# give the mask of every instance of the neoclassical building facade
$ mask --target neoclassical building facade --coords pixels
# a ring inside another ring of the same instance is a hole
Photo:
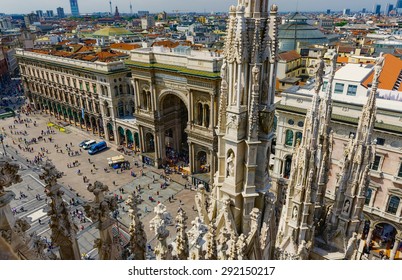
[[[210,184],[216,164],[217,137],[214,130],[217,123],[217,116],[220,80],[220,68],[223,60],[218,54],[200,51],[167,49],[160,47],[134,50],[129,57],[124,54],[116,54],[104,60],[89,61],[86,56],[58,52],[17,50],[17,54],[21,70],[24,87],[30,102],[34,108],[44,111],[69,124],[90,132],[113,143],[134,149],[139,152],[144,162],[158,167],[173,161],[183,167],[183,172],[194,175],[194,183]],[[104,57],[105,55],[94,52],[92,56]]]
[[[63,121],[99,136],[118,143],[117,125],[115,119],[133,115],[134,105],[134,93],[130,83],[130,72],[121,60],[103,62],[94,62],[59,56],[41,51],[33,51],[17,50],[22,79],[25,91],[31,105],[36,109],[45,111]]]
[[[136,121],[136,128],[139,135],[139,145],[144,160],[158,167],[166,163],[174,157],[179,157],[181,161],[189,160],[188,172],[192,174],[209,173],[207,176],[199,175],[198,179],[208,183],[212,180],[212,175],[216,165],[217,138],[214,129],[217,123],[217,114],[219,95],[220,76],[219,74],[223,59],[217,55],[206,52],[188,50],[184,53],[161,47],[148,48],[138,49],[131,52],[131,59],[125,62],[131,71],[132,78],[131,82],[136,92],[135,97],[136,109],[134,114]]]

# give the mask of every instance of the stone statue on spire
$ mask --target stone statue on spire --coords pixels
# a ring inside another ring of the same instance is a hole
[[[315,86],[314,88],[316,93],[319,93],[320,90],[322,85],[323,85],[323,77],[325,73],[324,71],[325,67],[325,63],[323,59],[323,54],[324,53],[320,52],[318,63],[316,64],[314,72],[315,76]]]

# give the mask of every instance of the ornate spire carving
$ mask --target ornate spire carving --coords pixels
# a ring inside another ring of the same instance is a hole
[[[0,237],[3,237],[9,244],[13,244],[18,243],[15,239],[16,230],[15,228],[17,221],[11,211],[9,203],[15,198],[15,194],[11,191],[5,191],[5,188],[7,188],[14,184],[18,183],[22,181],[19,175],[17,174],[19,170],[19,166],[14,164],[10,164],[7,160],[1,159],[0,162]]]
[[[367,102],[363,108],[362,114],[359,121],[355,138],[350,140],[349,146],[345,152],[342,169],[337,184],[337,191],[334,204],[331,210],[329,223],[326,230],[328,233],[329,238],[328,242],[339,249],[343,249],[345,241],[351,238],[355,232],[358,232],[362,221],[362,214],[365,196],[370,181],[369,174],[369,168],[374,157],[374,143],[372,143],[372,134],[375,123],[376,107],[376,98],[378,87],[379,77],[382,71],[384,63],[384,57],[382,53],[377,59],[374,68],[374,76],[369,96]]]
[[[84,206],[85,211],[94,223],[98,223],[98,227],[100,235],[100,238],[95,241],[94,247],[98,248],[99,259],[104,260],[116,259],[120,257],[116,251],[120,250],[119,249],[119,237],[115,240],[111,232],[111,229],[114,223],[110,215],[110,214],[117,209],[117,199],[112,196],[105,196],[105,193],[109,191],[108,186],[98,181],[88,187],[88,191],[94,194],[95,198],[95,201],[90,201],[86,204]]]
[[[221,232],[225,226],[236,234],[243,234],[253,240],[251,245],[246,242],[249,249],[246,253],[266,251],[271,251],[266,248],[261,249],[260,232],[263,223],[270,224],[271,215],[265,215],[266,201],[264,197],[270,187],[270,179],[267,170],[269,163],[271,142],[273,138],[274,103],[276,55],[276,39],[277,35],[276,30],[270,30],[277,27],[277,6],[273,7],[269,15],[268,0],[237,1],[237,6],[230,7],[227,33],[224,50],[224,60],[221,73],[222,78],[219,119],[218,148],[218,171],[214,179],[214,194],[213,199],[203,199],[210,202],[208,209],[204,209],[202,197],[198,196],[196,201],[199,214],[208,225],[212,220],[216,221],[216,236],[221,236]],[[255,223],[250,215],[252,209],[256,207],[257,200],[263,202],[258,204],[258,208],[262,216],[260,225]],[[231,201],[233,207],[225,207],[225,200]],[[263,243],[271,246],[271,237],[267,234],[269,240]]]
[[[176,233],[177,231],[176,240],[176,254],[178,259],[183,260],[187,260],[189,257],[189,243],[186,231],[187,227],[186,223],[188,218],[186,212],[180,207],[177,214],[176,219]]]
[[[238,259],[237,252],[237,235],[233,232],[232,231],[231,238],[231,242],[229,252],[228,260],[236,260]]]
[[[252,89],[251,100],[249,118],[249,137],[248,135],[249,140],[257,140],[258,132],[258,113],[259,107],[258,109],[259,92],[260,72],[259,68],[256,63],[252,69]]]
[[[146,253],[147,239],[143,224],[139,217],[138,201],[136,197],[132,195],[129,195],[125,203],[129,206],[129,216],[131,220],[129,229],[130,237],[130,249],[132,256],[134,260],[146,260]]]
[[[76,225],[71,220],[67,203],[63,201],[63,197],[64,192],[61,190],[61,186],[57,183],[57,179],[62,177],[61,173],[57,171],[54,165],[47,161],[44,167],[43,166],[44,172],[39,178],[46,183],[45,192],[50,201],[48,205],[49,208],[47,213],[50,218],[51,239],[55,246],[59,246],[60,259],[65,260],[79,260],[81,257],[76,237],[77,229]]]
[[[227,99],[228,93],[227,72],[227,63],[225,59],[224,58],[223,63],[221,69],[221,76],[222,80],[221,82],[219,110],[218,121],[218,125],[219,131],[220,133],[224,133],[226,129],[225,125],[226,123],[226,117]]]
[[[206,233],[206,248],[205,259],[208,260],[217,260],[217,252],[216,233],[216,228],[213,222],[210,223],[209,228],[207,235]]]
[[[18,174],[19,168],[19,166],[15,164],[10,164],[7,160],[1,159],[0,162],[0,197],[4,196],[5,194],[5,188],[7,188],[14,184],[21,182],[22,180]]]
[[[238,239],[236,244],[237,252],[237,259],[240,260],[247,260],[247,244],[246,240],[247,240],[246,236],[243,234],[241,234]]]
[[[310,248],[314,237],[314,213],[318,187],[317,180],[322,158],[321,151],[321,145],[318,140],[320,120],[319,113],[319,103],[320,99],[319,94],[323,81],[324,70],[325,64],[323,60],[323,54],[320,54],[320,58],[315,68],[315,82],[314,93],[310,110],[306,115],[301,144],[297,147],[295,158],[292,164],[292,168],[287,191],[287,200],[283,210],[279,235],[283,237],[277,245],[277,250],[282,256],[280,258],[293,257],[297,256],[298,247],[303,246],[303,248],[299,248],[303,254]]]
[[[230,239],[230,233],[226,225],[221,229],[220,233],[218,241],[217,239],[218,245],[218,259],[221,260],[227,260],[229,251],[228,253],[229,246],[228,246]]]
[[[318,187],[315,212],[315,223],[320,226],[317,229],[318,233],[322,232],[323,221],[325,220],[325,196],[329,170],[331,166],[331,162],[333,142],[333,132],[330,126],[332,111],[332,96],[333,82],[337,65],[336,66],[338,54],[334,51],[330,57],[330,72],[328,76],[328,80],[325,95],[320,104],[319,116],[320,120],[319,135],[319,156],[321,160],[319,172],[317,177],[318,179]]]
[[[169,254],[171,251],[168,246],[166,239],[167,239],[169,235],[169,231],[166,227],[169,220],[171,220],[170,214],[166,210],[166,206],[162,204],[158,204],[154,209],[154,213],[157,215],[150,221],[150,229],[155,233],[158,243],[154,250],[155,255],[157,260],[164,260],[171,259],[171,255]]]

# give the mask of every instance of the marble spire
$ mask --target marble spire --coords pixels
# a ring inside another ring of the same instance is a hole
[[[372,140],[372,135],[376,118],[376,98],[379,81],[379,77],[382,71],[385,59],[382,52],[375,62],[374,71],[374,76],[371,89],[366,103],[363,108],[362,114],[360,118],[355,136],[351,138],[348,146],[345,151],[345,156],[337,184],[337,191],[334,204],[331,210],[329,220],[326,226],[327,237],[326,241],[342,250],[346,241],[353,237],[353,233],[358,233],[361,226],[365,196],[370,180],[369,172],[374,156],[375,145]]]
[[[306,114],[301,143],[297,143],[296,152],[289,180],[287,192],[287,200],[282,213],[282,217],[279,232],[280,237],[277,243],[277,254],[279,254],[281,259],[294,258],[305,259],[307,253],[311,248],[313,243],[315,226],[314,223],[314,211],[318,187],[317,183],[322,159],[322,152],[319,141],[320,115],[320,91],[323,84],[323,79],[325,72],[325,64],[323,58],[324,54],[321,53],[317,64],[315,68],[315,76],[314,93],[310,110]],[[303,245],[303,250],[299,247]],[[298,254],[302,251],[302,255]]]

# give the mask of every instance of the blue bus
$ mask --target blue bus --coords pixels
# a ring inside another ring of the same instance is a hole
[[[103,142],[100,142],[96,144],[92,145],[88,151],[89,156],[90,155],[93,155],[107,148],[107,145],[105,141],[101,141]]]

